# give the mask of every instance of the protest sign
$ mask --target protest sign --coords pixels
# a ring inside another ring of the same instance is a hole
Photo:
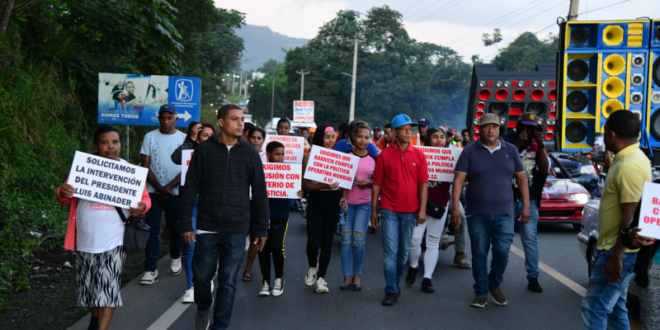
[[[359,157],[349,154],[313,145],[310,154],[305,173],[304,178],[324,183],[330,183],[339,182],[339,186],[346,189],[351,189],[356,173],[359,161]]]
[[[106,204],[123,208],[137,207],[142,198],[147,176],[148,169],[140,166],[132,165],[124,161],[117,161],[102,157],[78,151],[76,151],[68,179],[68,184],[72,185],[75,189],[73,197]]]
[[[159,126],[158,113],[161,106],[165,104],[172,104],[177,110],[178,119],[175,124],[176,127],[188,127],[190,120],[200,121],[201,79],[197,77],[189,77],[111,73],[99,73],[98,96],[98,123],[128,125]]]
[[[304,138],[302,137],[291,136],[275,135],[267,135],[263,147],[265,152],[267,144],[273,141],[277,141],[283,144],[285,148],[285,152],[284,163],[291,163],[302,164],[303,155],[304,149]]]
[[[263,166],[268,196],[270,198],[280,198],[297,199],[301,198],[296,194],[301,190],[302,180],[302,164],[270,163],[265,163]]]
[[[183,151],[182,149],[181,166],[181,175],[180,177],[181,181],[180,185],[183,186],[185,185],[186,176],[194,149],[184,149]]]
[[[293,121],[308,122],[314,122],[314,101],[294,101],[293,106]]]
[[[420,147],[416,147],[420,149],[426,156],[429,177],[429,181],[434,181],[453,182],[454,176],[454,168],[462,150],[457,148]]]
[[[641,201],[639,222],[638,226],[643,230],[639,234],[643,236],[655,239],[660,239],[660,184],[656,184],[651,182],[645,182],[643,189],[642,201]]]

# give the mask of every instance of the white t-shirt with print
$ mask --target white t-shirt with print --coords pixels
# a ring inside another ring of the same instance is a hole
[[[154,130],[145,135],[140,153],[144,155],[150,156],[150,168],[157,180],[161,185],[165,185],[171,182],[181,171],[181,166],[173,163],[171,159],[172,153],[182,144],[185,139],[186,135],[180,131],[176,130],[174,134],[163,134],[158,130]],[[155,188],[147,181],[146,185],[148,192],[152,193],[156,192]],[[178,195],[179,191],[178,186],[174,189],[174,195]]]
[[[123,240],[125,225],[119,216],[114,206],[101,203],[93,202],[87,200],[79,199],[77,204],[76,225],[76,241],[77,251],[92,253],[101,253],[112,250],[118,246],[123,245]],[[129,213],[127,209],[122,209],[128,219]]]

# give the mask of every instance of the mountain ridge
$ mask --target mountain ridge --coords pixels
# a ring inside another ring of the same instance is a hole
[[[283,62],[287,53],[281,49],[289,49],[305,45],[308,41],[308,39],[288,37],[288,36],[272,31],[269,27],[265,26],[250,25],[246,24],[239,29],[235,29],[235,33],[244,40],[245,49],[240,60],[242,70],[255,70],[271,58],[279,62]]]

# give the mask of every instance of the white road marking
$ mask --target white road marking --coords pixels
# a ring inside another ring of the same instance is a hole
[[[539,262],[539,268],[552,277],[582,297],[586,296],[587,289],[578,284],[546,264],[540,261]],[[511,245],[511,251],[519,256],[525,260],[524,251],[513,245]]]
[[[185,304],[181,302],[183,296],[179,299],[152,324],[147,330],[159,330],[168,329],[187,309],[195,303],[189,304]]]

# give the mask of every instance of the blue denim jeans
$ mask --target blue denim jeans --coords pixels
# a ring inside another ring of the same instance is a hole
[[[195,246],[195,242],[191,240],[191,245],[186,245],[184,242],[183,251],[183,265],[186,273],[187,287],[190,288],[194,286],[192,280],[193,275],[191,266],[192,266],[193,253]],[[193,209],[192,220],[193,233],[196,229],[197,217],[198,209],[197,204],[198,206],[198,199],[196,198]]]
[[[371,215],[371,202],[360,204],[348,204],[347,223],[341,226],[342,242],[341,252],[343,276],[348,277],[354,275],[360,275],[362,272],[362,267],[365,255],[365,244],[366,242],[365,235]]]
[[[157,260],[160,255],[160,245],[159,236],[161,225],[162,213],[165,211],[166,225],[170,233],[170,255],[172,259],[177,259],[181,257],[182,245],[182,239],[177,224],[179,217],[179,209],[180,199],[178,195],[174,195],[167,199],[160,199],[158,193],[149,193],[152,204],[151,208],[146,215],[146,222],[150,227],[151,234],[149,239],[145,248],[145,263],[144,261],[145,270],[152,272],[157,270]]]
[[[539,254],[537,234],[537,226],[539,219],[539,214],[536,199],[530,199],[530,221],[526,223],[517,222],[518,219],[523,207],[523,201],[514,201],[514,221],[518,224],[521,240],[525,255],[525,268],[527,272],[527,279],[538,278],[539,274],[539,270],[538,266],[539,262]]]
[[[634,267],[638,253],[624,253],[621,259],[622,266],[621,275],[621,280],[612,283],[608,283],[603,271],[610,260],[612,252],[612,249],[608,251],[602,250],[598,251],[597,259],[590,278],[586,295],[582,301],[581,310],[583,322],[584,322],[583,329],[629,329],[628,311],[626,307],[627,293],[629,283],[634,273]]]
[[[213,313],[213,325],[209,328],[215,330],[228,328],[231,320],[236,290],[236,284],[244,253],[245,245],[245,233],[219,233],[217,234],[205,234],[197,235],[196,248],[194,252],[192,265],[195,302],[199,310],[209,310],[213,304],[213,299],[210,284],[215,275],[216,269],[218,270],[218,288],[216,294],[216,301]]]
[[[383,235],[384,273],[386,281],[385,293],[398,293],[398,285],[404,272],[408,257],[413,230],[416,222],[416,212],[405,213],[403,212],[394,212],[382,207],[380,211],[381,217],[380,221],[382,227]]]
[[[487,297],[489,288],[498,288],[503,281],[503,275],[507,267],[510,248],[514,237],[514,221],[512,215],[500,214],[467,214],[468,230],[471,242],[472,262],[472,270],[475,283],[473,287],[476,296]],[[490,272],[488,271],[487,258],[492,243],[492,259]]]

